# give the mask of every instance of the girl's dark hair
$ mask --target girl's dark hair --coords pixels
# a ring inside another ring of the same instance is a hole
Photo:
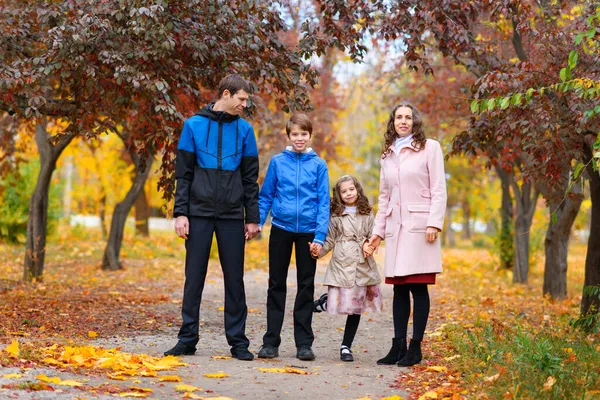
[[[367,197],[364,193],[362,186],[356,178],[350,175],[344,175],[338,179],[333,189],[333,195],[331,199],[330,211],[331,215],[340,216],[343,214],[346,206],[343,201],[340,194],[340,187],[343,182],[352,181],[357,191],[358,198],[356,204],[358,214],[365,215],[369,215],[372,210]]]
[[[390,115],[382,146],[382,158],[386,158],[391,151],[390,147],[398,137],[394,125],[396,111],[401,107],[406,107],[411,109],[413,114],[413,123],[412,132],[413,136],[411,144],[420,151],[420,150],[424,149],[426,143],[426,139],[423,128],[423,120],[420,111],[415,106],[408,102],[402,102],[395,106]]]

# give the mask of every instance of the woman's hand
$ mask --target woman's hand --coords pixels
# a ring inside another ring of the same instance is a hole
[[[382,240],[383,239],[379,236],[375,234],[371,236],[367,242],[367,244],[371,246],[373,249],[373,253],[375,253],[378,249]]]
[[[366,258],[372,256],[375,250],[375,248],[374,247],[370,245],[369,241],[365,241],[362,248],[364,258]]]
[[[437,228],[433,227],[427,227],[425,235],[426,235],[426,239],[429,243],[433,243],[438,237],[438,233],[441,231]]]

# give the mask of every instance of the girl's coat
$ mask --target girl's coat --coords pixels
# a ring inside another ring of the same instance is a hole
[[[379,284],[381,280],[376,263],[372,256],[364,258],[362,247],[371,235],[374,219],[373,215],[363,215],[351,213],[345,213],[340,216],[334,216],[330,218],[328,234],[320,255],[323,256],[333,249],[333,253],[324,278],[324,285],[337,287],[350,288],[354,286],[367,286]]]

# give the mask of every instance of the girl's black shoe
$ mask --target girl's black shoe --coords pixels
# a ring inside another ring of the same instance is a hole
[[[421,341],[412,339],[411,338],[408,350],[405,356],[398,361],[397,366],[411,366],[419,363],[422,359],[421,345]]]
[[[313,306],[313,312],[315,313],[319,313],[327,310],[327,303],[328,293],[323,293],[325,294],[321,295],[319,299],[314,301]]]
[[[346,362],[350,362],[354,361],[353,355],[351,350],[348,346],[342,345],[340,349],[340,358],[341,360]]]
[[[393,341],[392,347],[388,353],[384,358],[378,360],[377,363],[379,365],[393,365],[395,364],[406,355],[407,347],[406,338],[394,338]]]

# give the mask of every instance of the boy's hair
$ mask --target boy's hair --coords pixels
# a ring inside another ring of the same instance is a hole
[[[357,213],[363,215],[370,215],[372,208],[367,197],[364,193],[362,186],[354,176],[348,175],[344,175],[338,179],[333,189],[333,195],[331,199],[330,212],[331,215],[339,216],[343,215],[346,206],[341,197],[340,190],[341,184],[348,181],[352,181],[357,191],[358,198],[356,203]]]
[[[295,125],[304,131],[309,132],[309,135],[312,136],[313,130],[312,121],[311,123],[310,119],[307,114],[301,113],[296,113],[291,116],[286,125],[286,133],[289,138],[289,136],[293,126]]]
[[[243,90],[249,94],[251,94],[252,88],[249,82],[244,79],[241,75],[237,74],[231,74],[221,79],[218,88],[218,98],[222,98],[224,90],[228,90],[232,96],[236,94],[239,90]]]

